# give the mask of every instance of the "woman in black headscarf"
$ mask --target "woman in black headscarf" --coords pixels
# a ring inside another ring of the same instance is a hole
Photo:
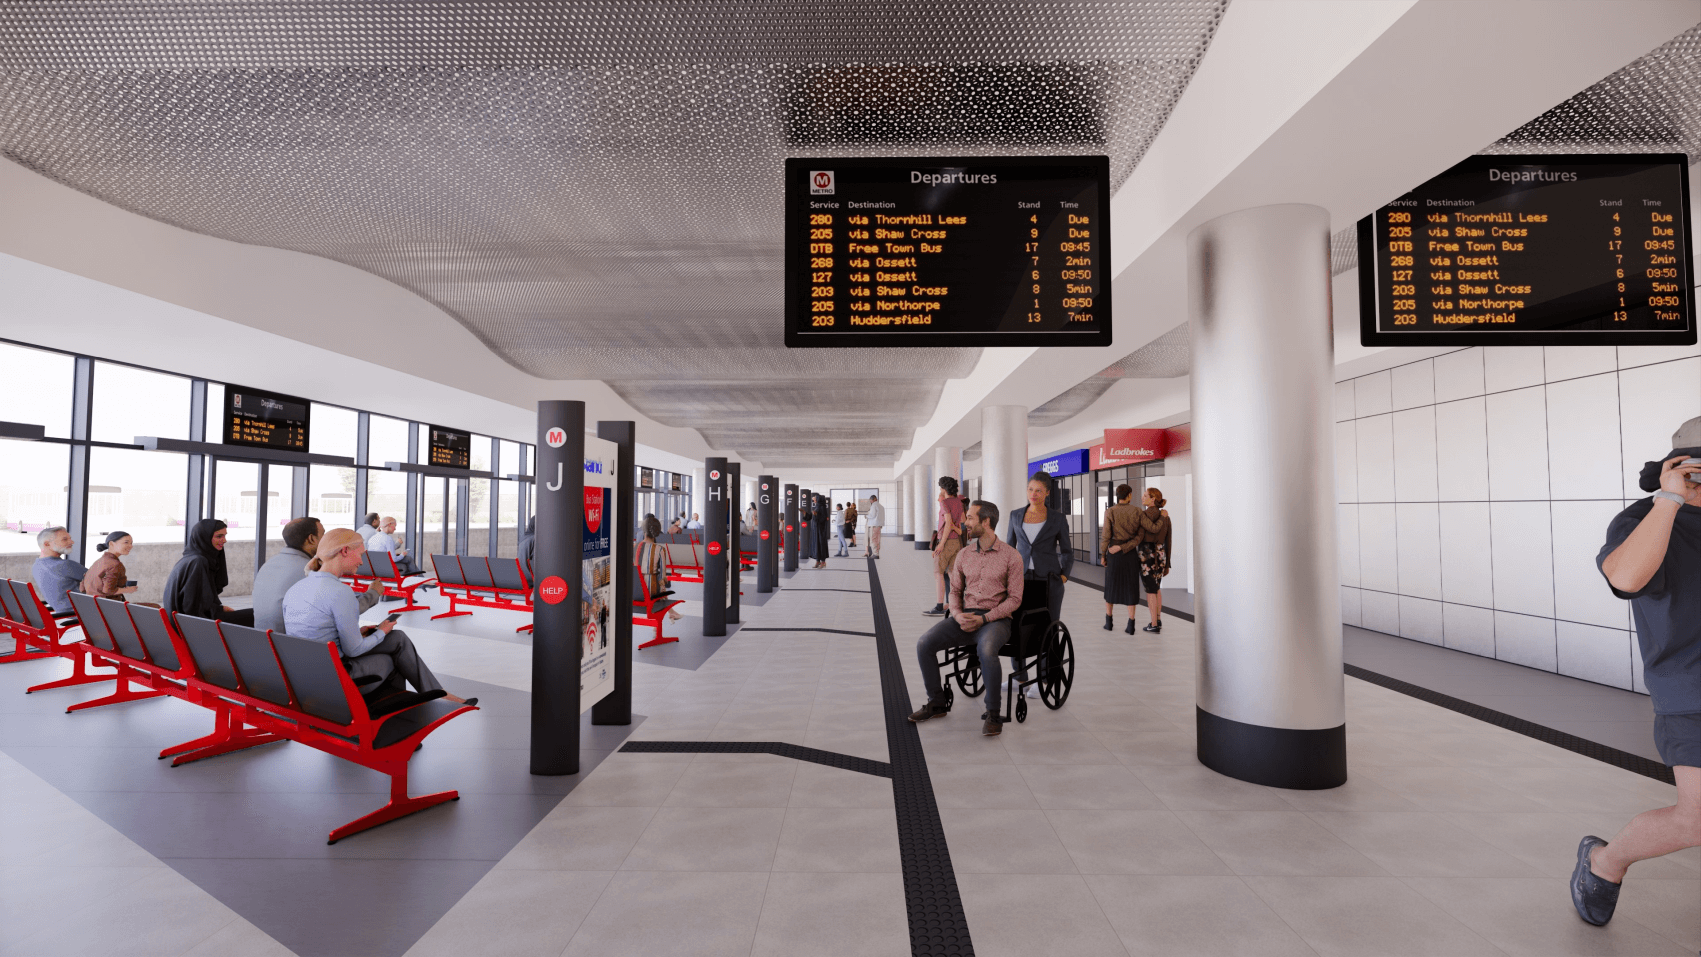
[[[216,519],[203,519],[192,528],[183,555],[170,573],[165,584],[163,606],[166,610],[197,617],[227,621],[234,624],[251,626],[255,623],[253,609],[233,609],[220,603],[220,595],[229,582],[224,551],[227,535],[225,523]]]
[[[815,554],[817,559],[816,568],[826,567],[826,562],[829,552],[830,529],[832,520],[831,515],[827,508],[828,501],[827,496],[817,494],[814,512],[815,516]]]

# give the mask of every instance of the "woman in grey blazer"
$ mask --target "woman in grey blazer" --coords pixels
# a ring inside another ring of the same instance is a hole
[[[1047,508],[1045,503],[1054,488],[1054,479],[1046,472],[1034,472],[1027,486],[1028,504],[1013,511],[1010,516],[1006,541],[1021,553],[1025,569],[1024,589],[1046,587],[1052,619],[1060,619],[1064,587],[1075,560],[1066,516],[1056,510]]]

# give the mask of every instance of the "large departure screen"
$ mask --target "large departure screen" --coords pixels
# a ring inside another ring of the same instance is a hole
[[[224,391],[223,427],[222,440],[224,444],[261,447],[307,452],[309,444],[310,403],[303,399],[228,384]]]
[[[1111,339],[1110,284],[1108,275],[1109,166],[1107,157],[788,159],[786,165],[785,285],[786,345],[793,347],[1110,345]]]
[[[459,468],[470,468],[470,434],[431,426],[429,432],[429,465]]]
[[[1401,197],[1359,222],[1361,341],[1364,345],[1667,345],[1696,343],[1687,165],[1683,154],[1475,156]]]

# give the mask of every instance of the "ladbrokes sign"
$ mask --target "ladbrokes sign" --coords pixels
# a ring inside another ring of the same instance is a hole
[[[1168,435],[1165,429],[1106,429],[1104,433],[1104,443],[1091,449],[1092,469],[1096,470],[1153,461],[1164,458],[1168,451]]]

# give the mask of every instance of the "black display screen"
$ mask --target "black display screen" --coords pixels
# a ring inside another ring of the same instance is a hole
[[[435,465],[470,469],[470,433],[454,431],[432,426],[429,432],[429,465]]]
[[[1394,201],[1359,222],[1361,341],[1364,345],[1668,345],[1696,343],[1686,155],[1680,154],[1475,156]]]
[[[1110,345],[1112,328],[1108,269],[1109,166],[1107,157],[857,158],[786,160],[785,283],[786,344],[792,347]]]
[[[310,429],[310,403],[305,399],[230,385],[224,389],[224,424],[222,440],[225,444],[290,450],[308,452]]]

